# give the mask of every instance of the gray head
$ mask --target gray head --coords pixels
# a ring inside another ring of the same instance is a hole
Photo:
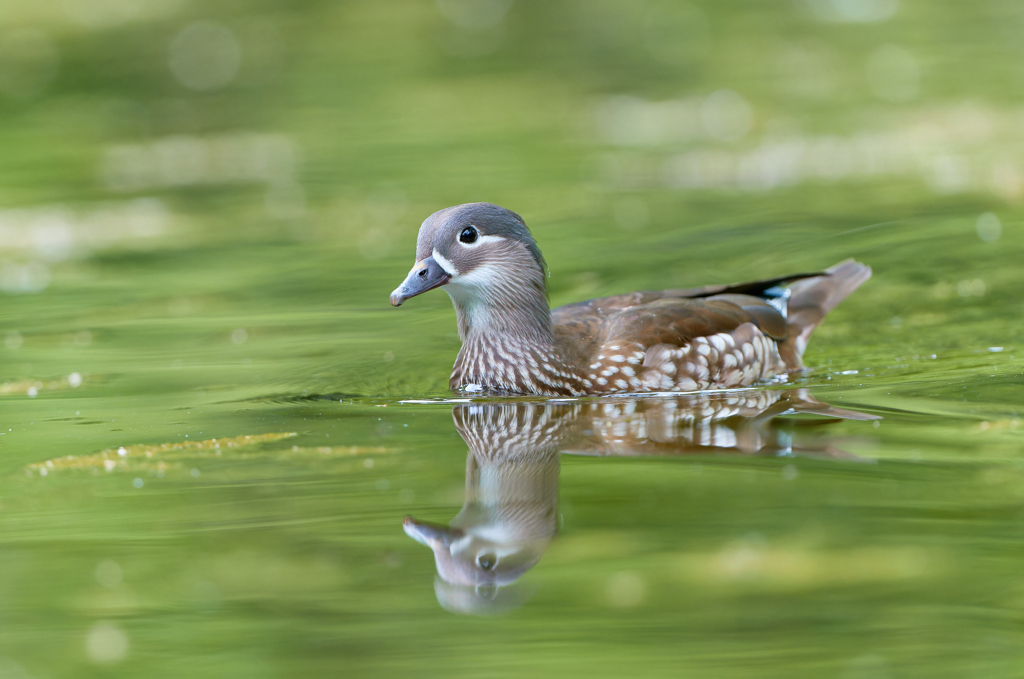
[[[474,587],[503,587],[516,581],[540,560],[555,531],[555,501],[548,506],[540,507],[519,506],[491,507],[476,505],[465,508],[448,527],[419,520],[407,515],[402,522],[406,535],[433,550],[438,575],[446,582],[453,585]],[[557,464],[553,470],[557,492]]]
[[[484,308],[503,309],[526,307],[537,314],[538,298],[546,316],[545,262],[526,224],[518,214],[490,203],[471,203],[441,210],[428,217],[421,225],[417,241],[416,263],[403,283],[391,295],[391,304],[398,307],[407,299],[444,285],[458,309],[472,315]]]

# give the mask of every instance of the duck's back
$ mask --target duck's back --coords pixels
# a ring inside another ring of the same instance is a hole
[[[802,366],[801,357],[811,330],[833,307],[871,275],[870,268],[849,259],[822,273],[804,274],[735,285],[634,293],[596,299],[560,307],[551,312],[556,336],[568,353],[575,355],[579,370],[593,392],[684,390],[744,386]],[[784,291],[780,285],[796,282]]]

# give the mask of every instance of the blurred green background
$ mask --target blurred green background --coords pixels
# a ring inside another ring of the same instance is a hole
[[[421,676],[1012,677],[1023,674],[1024,436],[1021,432],[1021,263],[1024,259],[1024,4],[1011,1],[817,0],[699,2],[582,0],[256,1],[6,0],[0,6],[0,669],[3,676]],[[880,428],[854,421],[833,428],[844,447],[877,464],[719,457],[562,461],[561,530],[542,563],[523,578],[538,588],[533,599],[502,618],[464,618],[437,606],[430,555],[400,531],[405,512],[444,523],[461,507],[466,447],[452,426],[450,404],[401,402],[443,396],[458,343],[449,300],[438,292],[393,311],[386,298],[411,266],[418,223],[438,208],[470,201],[492,201],[523,214],[548,259],[552,304],[632,290],[719,283],[819,269],[852,255],[873,266],[876,275],[817,329],[800,382],[822,399],[884,415]],[[159,447],[215,438],[240,442],[236,454]],[[739,577],[715,565],[738,551],[757,558]]]

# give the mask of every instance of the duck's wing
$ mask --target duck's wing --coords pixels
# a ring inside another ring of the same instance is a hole
[[[784,286],[799,280],[829,275],[827,271],[789,275],[756,281],[724,285],[715,285],[691,288],[656,291],[643,291],[592,299],[562,306],[552,311],[557,323],[559,318],[570,318],[592,314],[600,315],[667,298],[677,298],[694,299],[726,294],[738,294],[759,297],[765,299],[774,299],[785,295]]]
[[[780,311],[761,299],[751,296],[729,294],[698,298],[663,298],[615,312],[606,318],[603,335],[610,341],[632,339],[648,347],[659,344],[684,345],[699,337],[705,337],[734,330],[743,323],[753,323],[766,335],[775,339],[783,339],[787,332],[785,318]]]
[[[778,352],[778,334],[787,332],[786,321],[781,312],[760,298],[744,295],[727,294],[701,298],[664,298],[601,315],[577,315],[563,324],[553,326],[557,337],[567,356],[576,351],[575,363],[579,366],[590,393],[609,393],[617,391],[689,391],[711,388],[745,386],[779,373],[785,366]]]
[[[730,293],[701,297],[663,297],[631,304],[618,303],[608,308],[602,304],[603,300],[592,300],[593,306],[574,305],[557,309],[552,313],[556,333],[573,340],[587,354],[587,346],[619,341],[637,343],[644,347],[666,344],[678,346],[689,344],[693,339],[732,331],[744,323],[753,323],[767,336],[777,340],[783,340],[788,333],[785,316],[778,309],[759,297]]]
[[[700,389],[745,386],[788,370],[802,369],[802,353],[811,331],[834,306],[871,276],[871,268],[849,259],[816,276],[799,275],[788,291],[776,290],[782,282],[795,280],[788,277],[724,287],[643,293],[594,300],[558,309],[553,313],[554,331],[563,350],[582,371],[584,385],[593,393],[624,391],[690,391]]]
[[[680,346],[695,338],[730,332],[745,322],[753,323],[767,337],[777,341],[785,363],[791,369],[802,367],[801,357],[811,331],[831,309],[871,276],[871,268],[849,258],[823,272],[797,274],[743,283],[695,288],[640,292],[594,299],[559,307],[551,313],[556,333],[576,344],[584,355],[592,348],[608,341],[622,339],[635,340],[648,347],[661,343]]]
[[[800,280],[829,275],[823,272],[797,274],[750,282],[658,291],[643,291],[587,300],[559,307],[552,311],[552,321],[557,331],[580,338],[598,338],[611,319],[617,317],[620,324],[641,320],[645,327],[655,326],[663,328],[667,335],[682,340],[731,330],[744,321],[756,322],[765,334],[777,339],[784,339],[787,333],[784,313],[780,313],[781,304],[771,305],[767,301],[785,297],[789,294],[783,286]],[[650,313],[661,313],[657,320],[645,317]],[[733,306],[739,306],[745,313],[738,316]],[[656,302],[662,303],[654,307],[647,306]],[[620,317],[620,312],[632,312]]]

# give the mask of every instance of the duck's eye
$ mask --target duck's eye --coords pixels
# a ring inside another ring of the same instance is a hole
[[[477,561],[480,567],[485,570],[490,570],[497,564],[497,558],[494,554],[488,553],[483,553],[478,556]]]
[[[471,244],[477,241],[478,237],[478,232],[475,227],[469,226],[462,230],[459,236],[459,242],[466,244]]]

